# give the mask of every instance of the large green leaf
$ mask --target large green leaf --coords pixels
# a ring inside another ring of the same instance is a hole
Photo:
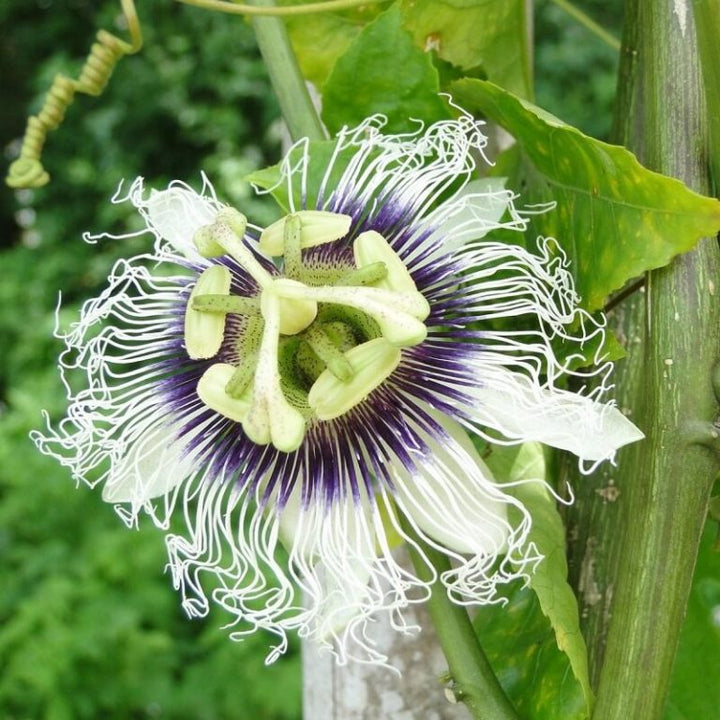
[[[676,255],[688,250],[703,236],[712,236],[720,230],[720,201],[693,193],[680,182],[645,169],[629,151],[588,137],[538,108],[487,81],[464,79],[452,84],[453,99],[467,109],[483,113],[513,134],[521,147],[529,167],[526,202],[553,201],[558,205],[554,211],[535,216],[534,227],[540,234],[555,235],[570,256],[578,290],[585,308],[592,310],[602,307],[608,295],[647,270],[665,265]]]
[[[568,658],[558,649],[553,629],[541,609],[537,594],[517,580],[498,593],[508,601],[506,605],[483,606],[477,613],[474,623],[480,642],[503,688],[523,720],[585,720],[589,714],[579,684],[570,670]]]
[[[544,557],[530,578],[529,589],[511,587],[508,592],[508,605],[501,608],[492,606],[479,610],[476,625],[483,645],[501,681],[523,717],[532,720],[580,720],[590,715],[593,697],[589,681],[586,644],[580,631],[578,607],[575,596],[567,581],[564,528],[553,499],[541,481],[546,475],[542,445],[528,442],[518,448],[493,448],[487,462],[499,480],[513,482],[527,481],[506,490],[522,502],[530,513],[533,521],[529,539]]]
[[[403,0],[399,3],[403,26],[413,37],[415,46],[422,51],[433,52],[441,59],[464,71],[481,68],[489,79],[523,96],[528,96],[531,91],[526,41],[526,17],[524,0]],[[339,57],[346,51],[366,25],[374,20],[387,7],[379,3],[369,3],[350,10],[313,15],[310,22],[306,16],[290,17],[287,21],[290,37],[304,76],[318,87],[322,87]],[[395,59],[395,46],[384,46],[386,71],[389,54],[393,55],[394,73],[401,69],[401,62]],[[302,5],[314,0],[282,0],[281,5]]]
[[[418,120],[429,123],[450,117],[447,107],[439,95],[439,78],[430,56],[415,45],[412,36],[403,28],[401,12],[397,6],[393,6],[363,29],[336,63],[323,89],[323,120],[331,133],[335,133],[345,125],[358,125],[369,116],[380,113],[387,117],[387,131],[392,132],[404,132],[418,129]],[[392,53],[392,67],[388,66],[388,53]]]
[[[670,692],[665,714],[666,720],[695,720],[701,718],[717,718],[720,713],[720,624],[718,616],[720,605],[720,553],[714,545],[717,538],[717,522],[708,522],[701,545],[686,616],[675,661]]]
[[[288,17],[286,21],[292,44],[296,54],[303,76],[319,88],[324,85],[337,59],[344,53],[366,24],[372,20],[385,7],[381,4],[369,3],[356,9],[339,12],[325,12],[311,16]],[[314,0],[284,0],[281,5],[303,5]]]
[[[402,0],[401,5],[405,26],[412,34],[418,47],[435,51],[439,58],[467,71],[481,66],[489,79],[522,96],[531,95],[531,84],[527,49],[526,10],[524,0]]]

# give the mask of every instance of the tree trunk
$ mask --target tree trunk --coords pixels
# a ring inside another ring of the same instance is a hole
[[[378,619],[370,628],[369,634],[397,672],[385,667],[354,662],[339,667],[331,654],[321,650],[311,641],[303,641],[303,675],[304,683],[303,720],[467,720],[471,716],[464,704],[453,702],[452,695],[446,695],[443,685],[443,677],[447,672],[447,664],[433,629],[431,620],[424,605],[413,605],[406,613],[407,623],[422,628],[421,632],[411,635],[403,635],[394,630],[385,618]]]

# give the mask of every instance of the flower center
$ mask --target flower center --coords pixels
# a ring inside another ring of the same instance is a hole
[[[399,257],[380,234],[370,230],[359,235],[353,243],[354,267],[317,269],[303,264],[303,249],[339,240],[349,233],[351,217],[323,211],[301,211],[287,216],[262,231],[259,249],[270,256],[282,257],[283,275],[269,273],[243,240],[247,223],[243,215],[229,207],[219,212],[214,223],[200,229],[193,239],[200,253],[208,258],[231,255],[255,281],[261,290],[252,298],[231,294],[231,271],[224,265],[211,265],[200,276],[189,298],[185,318],[185,344],[191,359],[213,359],[226,342],[226,316],[232,314],[243,316],[241,337],[233,338],[241,358],[237,363],[218,362],[209,367],[198,383],[197,392],[204,405],[241,424],[248,437],[257,444],[271,444],[280,451],[292,452],[300,446],[310,419],[323,421],[339,417],[361,402],[397,368],[402,349],[424,341],[429,306]]]

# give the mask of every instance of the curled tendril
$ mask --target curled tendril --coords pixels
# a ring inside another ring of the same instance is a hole
[[[136,53],[142,46],[142,35],[133,0],[120,0],[131,40],[127,42],[104,30],[100,30],[77,80],[61,74],[56,75],[39,114],[29,118],[18,159],[11,164],[6,180],[7,185],[14,188],[41,187],[49,181],[49,177],[40,160],[47,133],[60,125],[67,109],[76,92],[97,96],[102,93],[118,61],[125,55]]]

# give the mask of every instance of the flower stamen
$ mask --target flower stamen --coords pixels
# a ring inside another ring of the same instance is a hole
[[[349,380],[353,374],[353,370],[351,365],[342,352],[324,330],[320,326],[312,325],[303,336],[306,341],[312,350],[324,364],[329,372],[333,374],[338,380],[345,381]]]
[[[306,428],[304,416],[287,401],[282,391],[278,366],[278,356],[280,329],[280,299],[272,286],[262,293],[261,302],[262,314],[265,321],[260,349],[256,366],[251,405],[248,413],[243,422],[243,429],[250,440],[258,444],[267,444],[271,442],[274,447],[282,452],[292,452],[300,446],[304,437]]]
[[[197,392],[200,399],[207,407],[236,422],[244,423],[251,405],[250,396],[250,388],[246,387],[243,393],[235,396],[228,394],[226,389],[238,369],[232,365],[223,363],[218,363],[209,367],[202,376],[197,386]]]
[[[184,336],[187,353],[192,359],[205,359],[213,357],[220,349],[224,336],[225,316],[221,314],[204,312],[195,308],[195,300],[206,294],[210,294],[220,297],[229,297],[231,281],[231,275],[229,269],[220,265],[208,267],[200,276],[190,295],[185,314]]]
[[[362,267],[358,267],[349,271],[341,276],[334,284],[336,286],[354,286],[375,285],[386,278],[388,274],[387,267],[384,262],[375,262]]]
[[[323,211],[301,211],[286,216],[266,229],[260,237],[260,250],[283,258],[284,276],[272,276],[242,241],[247,224],[244,216],[230,207],[219,211],[214,222],[199,229],[194,238],[197,247],[207,256],[231,255],[261,287],[258,297],[230,296],[229,280],[220,293],[206,292],[205,284],[191,295],[188,312],[190,317],[207,316],[222,320],[227,313],[246,316],[242,337],[246,336],[252,323],[260,337],[248,348],[242,348],[240,363],[214,365],[198,386],[199,396],[210,408],[241,423],[250,441],[290,453],[300,447],[306,431],[306,400],[318,420],[335,419],[362,401],[390,375],[400,362],[402,348],[419,344],[428,336],[424,321],[431,311],[403,262],[379,232],[363,231],[352,244],[356,268],[338,271],[338,278],[325,285],[304,284],[303,249],[342,238],[348,232],[351,217]],[[218,275],[230,272],[223,265],[208,269]],[[216,339],[212,346],[217,353],[223,341]]]
[[[374,319],[377,323],[384,337],[392,344],[403,347],[416,345],[423,341],[427,335],[427,328],[422,321],[429,315],[430,309],[425,297],[419,292],[398,292],[372,287],[337,287],[329,286],[311,287],[283,279],[275,280],[274,288],[285,299],[301,299],[343,305],[360,310]]]
[[[224,389],[225,393],[231,398],[238,399],[242,398],[253,379],[256,362],[256,354],[246,358],[242,364],[234,368],[234,372],[228,380]]]
[[[299,222],[300,226],[299,239],[300,248],[304,249],[335,241],[345,236],[349,231],[352,220],[351,216],[327,211],[311,210],[302,210],[284,217],[267,227],[260,236],[259,247],[262,252],[270,256],[282,256],[285,251],[285,234],[288,221],[292,223]]]
[[[302,253],[301,242],[302,222],[300,217],[296,213],[286,216],[283,228],[283,252],[284,271],[286,276],[293,278],[301,279],[302,275]]]
[[[383,338],[377,338],[353,348],[344,354],[353,372],[353,376],[347,381],[341,380],[328,369],[321,374],[312,386],[308,395],[308,403],[319,420],[330,420],[342,415],[366,398],[371,392],[384,382],[397,367],[401,358],[401,350]]]
[[[357,267],[361,270],[366,270],[382,262],[386,269],[385,275],[374,282],[375,287],[401,292],[417,292],[416,286],[404,263],[381,234],[372,230],[361,233],[353,243],[353,252]],[[426,315],[419,319],[425,319]]]
[[[204,294],[192,297],[192,309],[196,311],[206,313],[229,314],[238,314],[248,316],[261,316],[259,297],[245,297],[230,295],[208,294]]]

